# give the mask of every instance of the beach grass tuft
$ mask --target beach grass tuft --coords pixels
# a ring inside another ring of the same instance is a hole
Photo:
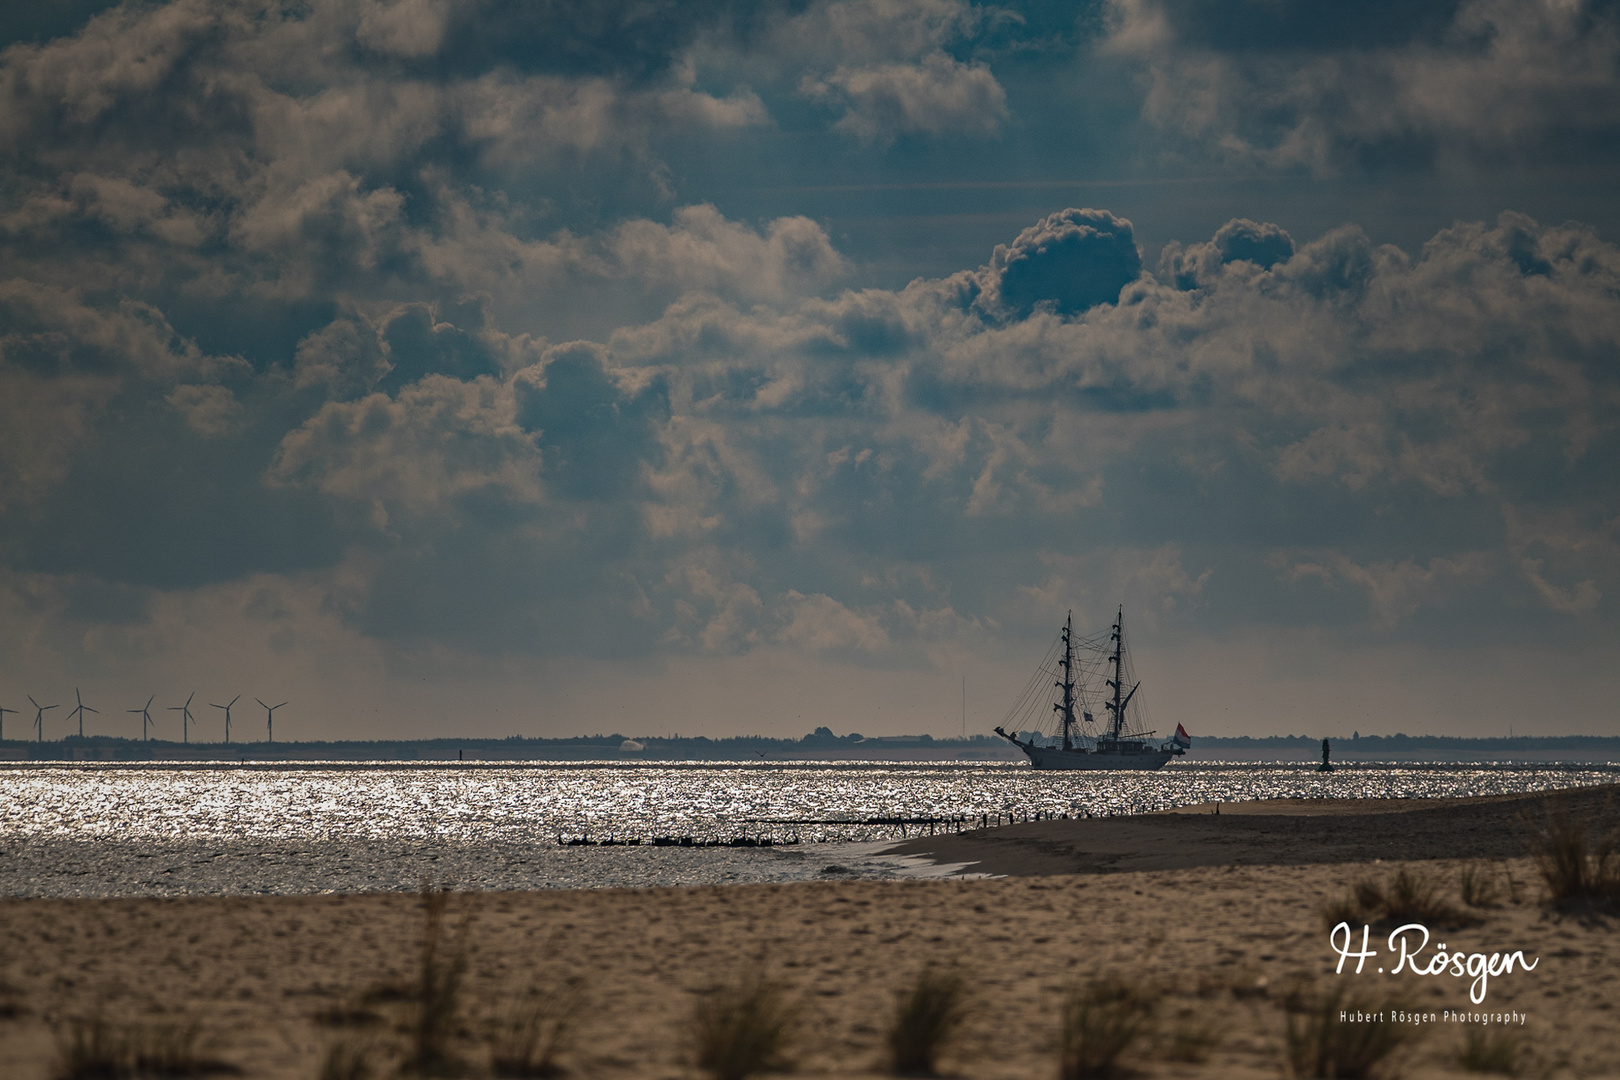
[[[368,1042],[342,1040],[329,1044],[318,1075],[319,1080],[373,1080],[376,1074],[374,1058],[375,1048]]]
[[[1396,999],[1366,999],[1348,993],[1341,987],[1321,995],[1297,994],[1286,1000],[1285,1054],[1291,1075],[1302,1078],[1334,1078],[1338,1080],[1367,1080],[1387,1073],[1386,1062],[1393,1053],[1414,1038],[1415,1028],[1387,1019],[1405,1005]],[[1370,1019],[1341,1022],[1340,1013],[1356,1014]]]
[[[406,1064],[409,1070],[424,1075],[448,1075],[457,1071],[458,1065],[449,1048],[459,1022],[461,990],[467,966],[468,920],[464,919],[454,936],[446,935],[443,925],[450,895],[448,890],[424,885],[421,893],[424,910],[424,929],[414,996],[411,1029],[411,1051]]]
[[[27,1011],[22,1001],[22,992],[15,986],[0,978],[0,1020],[20,1018]]]
[[[1522,1043],[1517,1033],[1507,1029],[1498,1028],[1490,1030],[1470,1030],[1457,1050],[1455,1060],[1458,1066],[1467,1072],[1513,1076],[1518,1074]]]
[[[1190,1013],[1178,1018],[1177,1022],[1170,1028],[1160,1056],[1169,1061],[1193,1064],[1201,1064],[1207,1060],[1211,1052],[1221,1042],[1220,1029],[1213,1020],[1201,1019]]]
[[[1594,840],[1590,821],[1571,815],[1567,800],[1560,798],[1550,804],[1545,822],[1533,832],[1531,843],[1532,856],[1547,889],[1548,899],[1556,906],[1562,907],[1582,902],[1611,906],[1620,905],[1620,835],[1613,830]]]
[[[359,1028],[379,1025],[384,1022],[383,1016],[366,1005],[366,999],[363,995],[343,999],[332,1003],[316,1011],[312,1016],[315,1023],[328,1027],[348,1027]]]
[[[1444,898],[1442,889],[1437,882],[1404,866],[1383,882],[1370,878],[1361,879],[1354,884],[1348,894],[1327,902],[1320,908],[1324,924],[1330,929],[1340,922],[1394,925],[1415,922],[1430,926],[1468,926],[1479,922],[1478,917],[1453,905]]]
[[[1368,878],[1356,882],[1352,888],[1352,895],[1356,910],[1371,918],[1376,918],[1383,908],[1385,901],[1385,892],[1383,886],[1375,880]]]
[[[70,1020],[65,1027],[57,1032],[58,1063],[55,1072],[56,1080],[94,1080],[127,1076],[132,1068],[129,1034],[125,1027],[108,1023],[100,1016]]]
[[[496,1020],[490,1044],[492,1069],[497,1076],[525,1080],[555,1076],[562,1071],[560,1058],[571,1046],[574,1022],[580,1009],[580,998],[571,991],[535,992]]]
[[[1060,1041],[1059,1080],[1084,1080],[1090,1078],[1118,1076],[1121,1071],[1121,1060],[1151,1023],[1157,1010],[1158,994],[1153,990],[1133,985],[1117,975],[1107,974],[1071,989],[1063,1005]]]
[[[1398,924],[1415,922],[1427,925],[1467,925],[1478,921],[1476,917],[1460,910],[1444,899],[1440,883],[1403,866],[1390,880],[1385,893],[1383,908],[1384,920]]]
[[[201,1049],[201,1027],[193,1021],[151,1024],[115,1023],[98,1015],[70,1020],[57,1034],[58,1059],[54,1075],[57,1080],[119,1080],[136,1077],[193,1077],[240,1072],[234,1065],[208,1057]]]
[[[897,1076],[935,1076],[938,1058],[959,1031],[968,1014],[968,983],[964,974],[958,969],[926,967],[911,983],[897,992],[895,1012],[887,1036],[891,1068]]]
[[[718,1080],[739,1080],[763,1072],[789,1068],[788,1047],[798,1021],[798,1006],[788,998],[784,988],[757,971],[735,982],[724,984],[701,996],[694,1005],[691,1030],[696,1064]]]
[[[1464,864],[1459,873],[1459,894],[1462,901],[1468,907],[1483,908],[1496,906],[1497,896],[1497,884],[1494,874],[1488,864],[1470,862]]]
[[[1330,930],[1341,922],[1350,924],[1369,923],[1375,920],[1375,915],[1365,907],[1353,892],[1327,900],[1320,908],[1320,912],[1323,924]]]

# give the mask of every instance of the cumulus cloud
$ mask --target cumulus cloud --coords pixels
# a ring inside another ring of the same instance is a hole
[[[177,387],[164,399],[181,414],[192,430],[207,438],[227,434],[243,412],[242,406],[230,389],[222,386],[188,384]]]
[[[842,103],[845,112],[833,127],[867,141],[891,139],[908,133],[986,135],[996,135],[1008,114],[1005,93],[987,66],[980,64],[965,64],[943,53],[933,53],[912,64],[893,63],[855,69],[839,68],[819,78],[807,77],[802,88],[810,97]]]
[[[1354,165],[1399,162],[1428,164],[1440,159],[1528,162],[1605,142],[1620,117],[1615,70],[1620,58],[1620,25],[1605,5],[1559,0],[1471,0],[1457,5],[1415,4],[1381,18],[1363,18],[1344,7],[1341,18],[1322,16],[1317,5],[1291,2],[1268,6],[1263,17],[1231,12],[1231,5],[1173,0],[1110,0],[1112,26],[1102,48],[1141,64],[1147,87],[1143,112],[1150,121],[1237,163],[1332,172]]]
[[[271,490],[303,492],[355,511],[350,543],[400,542],[362,586],[359,623],[385,637],[396,614],[495,647],[490,625],[540,648],[520,605],[629,620],[648,647],[725,654],[781,643],[843,656],[902,657],[927,611],[1008,618],[1005,596],[1027,599],[1025,620],[1068,597],[1106,607],[1124,590],[1160,612],[1202,610],[1211,581],[1291,590],[1308,580],[1365,594],[1368,627],[1393,633],[1424,608],[1510,578],[1547,611],[1597,617],[1614,570],[1602,544],[1546,540],[1573,533],[1524,527],[1492,550],[1400,531],[1351,546],[1311,542],[1320,521],[1275,508],[1337,495],[1341,527],[1383,505],[1462,505],[1505,522],[1534,492],[1535,463],[1550,452],[1574,469],[1613,438],[1611,357],[1620,340],[1614,297],[1620,255],[1588,232],[1514,216],[1446,229],[1417,254],[1373,244],[1351,227],[1300,244],[1271,223],[1233,220],[1208,241],[1170,250],[1162,283],[1142,273],[1130,222],[1102,210],[1065,210],[1030,226],[977,269],[896,289],[829,290],[846,266],[819,228],[796,218],[748,229],[703,206],[568,241],[599,280],[635,265],[642,281],[687,289],[656,318],[596,340],[550,343],[494,328],[483,300],[353,304],[305,336],[244,395],[196,376],[219,364],[166,330],[132,353],[199,439],[230,437],[264,394],[314,395],[263,460]],[[442,588],[412,602],[410,581],[428,574],[449,582],[488,572],[512,579],[505,594]],[[59,292],[18,287],[33,312],[57,306],[93,328],[104,317]],[[563,559],[580,592],[564,597],[550,576],[521,568]],[[456,613],[470,598],[506,612],[492,623]],[[90,363],[59,350],[47,368],[59,376]],[[133,307],[131,327],[164,328],[156,314]],[[1382,550],[1389,543],[1430,548],[1422,559]],[[1250,521],[1267,521],[1274,535],[1255,538]],[[1077,530],[1107,539],[1075,547]]]
[[[9,164],[13,195],[0,210],[0,239],[10,262],[41,282],[141,291],[182,289],[193,295],[277,303],[322,302],[333,292],[398,301],[391,288],[402,283],[486,292],[502,302],[600,254],[575,251],[566,228],[537,229],[530,211],[467,181],[527,175],[538,169],[575,170],[570,184],[630,186],[663,202],[669,195],[659,144],[701,132],[725,133],[767,123],[764,105],[745,85],[713,92],[677,54],[700,24],[666,19],[666,52],[656,70],[628,73],[597,40],[598,65],[533,71],[499,39],[496,23],[529,34],[523,12],[436,0],[262,5],[175,0],[167,4],[112,8],[55,41],[10,46],[0,60],[0,160]],[[612,22],[637,20],[631,11],[596,19],[547,14],[547,48],[613,34]],[[422,63],[472,33],[488,47],[470,64]]]
[[[646,219],[627,222],[618,227],[606,246],[617,272],[651,286],[679,286],[684,290],[706,290],[750,300],[793,301],[825,291],[849,273],[849,266],[817,223],[803,217],[779,218],[767,223],[762,232],[728,220],[710,205],[679,207],[668,226]]]
[[[884,0],[858,3],[835,0],[818,3],[779,21],[771,34],[771,53],[777,64],[802,71],[798,84],[799,94],[840,111],[833,128],[867,142],[888,142],[905,135],[991,137],[997,135],[1010,117],[1005,91],[985,61],[960,57],[952,50],[970,41],[995,15],[959,0]]]
[[[753,195],[671,198],[675,141],[755,136],[776,151],[799,142],[904,165],[910,136],[995,135],[1012,114],[982,41],[996,13],[949,0],[822,3],[696,22],[677,8],[609,10],[596,25],[566,9],[404,0],[261,6],[183,2],[110,9],[64,39],[12,46],[0,59],[0,241],[9,278],[0,284],[0,504],[8,565],[55,599],[132,622],[162,617],[176,589],[253,587],[307,615],[311,596],[330,591],[330,617],[370,641],[515,656],[792,650],[873,664],[924,664],[961,636],[1048,624],[1074,604],[1099,624],[1123,597],[1153,625],[1297,618],[1326,609],[1378,637],[1416,634],[1436,612],[1512,610],[1552,625],[1612,623],[1620,564],[1612,494],[1600,472],[1617,445],[1620,252],[1592,230],[1513,215],[1455,225],[1404,251],[1349,225],[1310,238],[1246,217],[1164,247],[1156,276],[1144,272],[1134,223],[1100,207],[1028,215],[977,262],[893,288],[845,252],[856,221],[728,210]],[[1236,48],[1193,3],[1120,3],[1109,44],[1162,80],[1148,108],[1243,160],[1331,167],[1353,151],[1411,135],[1472,152],[1533,145],[1527,119],[1496,141],[1459,105],[1323,111],[1371,78],[1333,47],[1281,37]],[[1569,38],[1558,19],[1472,3],[1431,32],[1407,27],[1356,46],[1374,75],[1414,51],[1488,74],[1543,37],[1573,46],[1576,76],[1606,40],[1601,16]],[[650,185],[638,204],[611,188],[632,172]],[[1410,76],[1394,76],[1387,94],[1424,97]],[[1291,69],[1266,118],[1252,108]],[[766,102],[799,110],[778,131]],[[1554,86],[1535,109],[1573,108]]]
[[[1120,604],[1129,599],[1133,619],[1143,619],[1148,626],[1158,626],[1164,614],[1196,606],[1214,571],[1206,566],[1195,575],[1188,572],[1182,547],[1171,542],[1154,548],[1125,547],[1101,549],[1079,554],[1052,549],[1040,553],[1042,572],[1039,579],[1018,588],[1015,603],[1035,609],[1050,624],[1058,624],[1072,611],[1081,625],[1100,626],[1110,622]]]
[[[358,43],[369,49],[406,58],[414,58],[432,54],[438,50],[443,39],[450,10],[449,0],[394,0],[394,2],[366,4],[354,34]]]
[[[1242,219],[1235,219],[1221,227],[1209,242],[1190,245],[1172,242],[1162,248],[1158,275],[1164,280],[1188,289],[1212,282],[1228,263],[1250,262],[1257,270],[1269,270],[1279,262],[1286,262],[1295,253],[1295,244],[1291,236],[1279,226]]]
[[[0,407],[8,442],[0,461],[0,506],[35,504],[67,476],[73,460],[105,422],[108,409],[123,395],[169,394],[169,401],[200,432],[220,434],[234,414],[232,392],[215,382],[244,375],[247,366],[238,358],[211,356],[177,332],[160,311],[148,303],[126,298],[108,306],[91,303],[77,291],[20,279],[0,281]]]
[[[240,369],[240,363],[232,358],[207,355],[193,342],[176,333],[164,314],[151,304],[127,298],[108,306],[92,304],[76,291],[19,279],[0,281],[0,355],[8,366],[27,368],[43,373],[97,376],[133,376],[159,382],[191,377],[218,377]]]
[[[1478,581],[1485,576],[1487,557],[1484,553],[1466,553],[1456,558],[1435,558],[1422,567],[1410,559],[1399,562],[1383,561],[1362,566],[1340,552],[1326,550],[1312,559],[1290,563],[1281,559],[1287,581],[1296,582],[1313,578],[1331,587],[1346,584],[1362,591],[1366,596],[1373,626],[1386,631],[1416,612],[1421,602],[1431,599],[1447,585],[1460,579]]]
[[[336,398],[360,396],[373,388],[392,369],[385,354],[386,347],[374,328],[360,316],[336,320],[303,338],[298,344],[294,358],[294,385],[300,389],[315,386],[323,386]]]
[[[1060,314],[1073,314],[1117,300],[1122,289],[1140,276],[1142,266],[1131,223],[1103,210],[1067,209],[1023,230],[1011,245],[997,245],[988,268],[985,291],[990,302],[1018,317],[1027,315],[1037,304],[1049,304]]]
[[[748,450],[770,422],[778,462],[792,428],[780,427],[836,386],[846,418],[869,417],[865,436],[825,450],[826,428],[793,457],[820,462],[795,480],[745,483],[819,542],[866,543],[862,523],[871,506],[930,529],[932,508],[950,508],[962,518],[1024,520],[1141,505],[1138,481],[1114,481],[1127,460],[1165,454],[1157,486],[1189,486],[1184,514],[1206,505],[1213,528],[1236,528],[1232,515],[1256,514],[1303,538],[1313,524],[1262,508],[1333,484],[1352,500],[1483,500],[1497,518],[1534,493],[1535,461],[1546,453],[1577,463],[1614,434],[1610,409],[1589,406],[1615,392],[1605,360],[1620,331],[1610,291],[1616,252],[1588,232],[1505,215],[1499,222],[1447,229],[1415,256],[1371,243],[1356,229],[1337,230],[1301,246],[1268,222],[1232,221],[1208,242],[1181,249],[1165,286],[1116,269],[1114,304],[1062,299],[1068,276],[1054,274],[1009,316],[1007,304],[960,306],[959,282],[923,282],[879,300],[868,292],[803,307],[793,318],[712,305],[674,310],[649,327],[615,336],[611,352],[622,363],[681,363],[671,399],[720,419],[731,466],[709,457],[710,467],[761,478],[784,474]],[[1471,545],[1417,563],[1407,558],[1309,561],[1319,578],[1368,590],[1370,624],[1387,630],[1453,577],[1469,588],[1519,561],[1497,558],[1486,564]],[[861,361],[830,364],[840,324],[857,312],[889,312]],[[998,287],[1014,251],[1045,255],[1039,238],[1080,225],[1074,213],[1036,227],[969,278]],[[1544,593],[1549,608],[1574,610],[1590,592]],[[685,487],[683,503],[721,507],[722,479],[702,499]],[[692,517],[718,529],[728,514],[692,510]],[[1098,216],[1111,243],[1129,234]],[[1210,566],[1197,566],[1179,584],[1206,580]]]
[[[537,441],[545,457],[545,473],[558,490],[576,498],[611,500],[621,499],[639,478],[643,467],[654,468],[659,451],[658,435],[669,414],[666,388],[660,377],[638,379],[608,367],[603,348],[582,342],[551,348],[539,363],[518,373],[513,380],[515,421]]]
[[[325,494],[365,504],[372,526],[385,531],[402,516],[415,517],[444,511],[466,499],[493,494],[510,503],[533,504],[542,500],[538,449],[516,421],[512,389],[487,378],[467,382],[431,375],[403,389],[396,400],[377,393],[352,402],[331,402],[284,438],[267,475],[274,484],[309,486]]]
[[[562,78],[550,75],[529,75],[518,80],[503,72],[484,76],[457,90],[455,103],[467,137],[479,146],[485,161],[509,168],[536,160],[627,149],[644,152],[659,130],[674,124],[694,130],[730,130],[765,124],[768,115],[754,92],[743,87],[722,98],[680,83],[653,90],[629,89],[607,78]]]
[[[889,636],[878,618],[853,611],[825,594],[807,596],[791,589],[783,599],[782,608],[787,622],[775,635],[779,642],[815,652],[823,652],[844,650],[858,654],[879,654],[890,645]]]

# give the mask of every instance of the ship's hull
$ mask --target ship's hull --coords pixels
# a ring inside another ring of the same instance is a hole
[[[1029,746],[1021,743],[1017,743],[1030,759],[1033,768],[1056,770],[1126,770],[1149,771],[1161,769],[1175,756],[1175,751],[1152,748],[1137,750],[1108,751],[1068,750],[1052,747]]]

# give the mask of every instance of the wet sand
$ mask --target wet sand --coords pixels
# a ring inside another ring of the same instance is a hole
[[[1408,867],[1441,885],[1455,903],[1463,860],[1473,860],[1499,893],[1474,926],[1445,932],[1453,951],[1524,950],[1539,966],[1491,982],[1485,1010],[1519,1012],[1526,1075],[1620,1075],[1620,938],[1615,921],[1593,914],[1561,914],[1541,904],[1520,815],[1538,805],[1519,797],[1370,807],[1350,802],[1337,814],[1282,804],[1107,821],[1049,822],[931,840],[936,858],[980,853],[979,867],[1023,875],[1010,878],[455,895],[448,925],[465,925],[468,964],[455,1048],[469,1076],[487,1075],[489,1024],[532,988],[573,987],[584,1007],[567,1064],[573,1076],[609,1079],[692,1077],[689,1037],[692,1002],[717,983],[758,967],[788,988],[800,1007],[799,1075],[878,1076],[885,1024],[896,988],[929,963],[957,964],[970,975],[976,1002],[963,1045],[943,1062],[952,1076],[1052,1080],[1059,1007],[1065,987],[1104,971],[1119,972],[1160,995],[1159,1020],[1133,1062],[1143,1076],[1280,1076],[1286,988],[1347,986],[1372,994],[1404,993],[1427,1010],[1472,1010],[1466,978],[1335,974],[1321,907],[1357,882]],[[49,1080],[58,1054],[52,1031],[97,1011],[115,1023],[199,1022],[215,1056],[250,1077],[315,1079],[332,1044],[372,1045],[379,1076],[394,1075],[406,1043],[410,1004],[400,999],[414,976],[423,923],[421,898],[398,895],[0,902],[0,1076]],[[1407,1076],[1465,1076],[1454,1057],[1465,1025],[1435,1022],[1400,1059]],[[1202,1064],[1167,1060],[1173,1034],[1200,1027],[1217,1039]],[[1603,805],[1603,791],[1572,795],[1576,809]]]
[[[1281,799],[1225,804],[1205,804],[1143,816],[1042,821],[904,841],[891,849],[894,853],[922,857],[945,864],[966,864],[964,872],[999,875],[1076,874],[1231,865],[1267,866],[1370,862],[1374,860],[1501,859],[1527,855],[1532,823],[1544,819],[1549,796],[1516,794],[1448,799]],[[1560,796],[1574,815],[1600,815],[1610,828],[1620,823],[1620,800],[1614,786],[1573,790]]]

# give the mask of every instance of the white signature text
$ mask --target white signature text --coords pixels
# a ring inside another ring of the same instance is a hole
[[[1533,971],[1539,963],[1539,957],[1526,961],[1522,949],[1508,953],[1450,952],[1442,941],[1427,959],[1420,958],[1430,939],[1430,931],[1420,923],[1408,923],[1395,928],[1388,936],[1387,951],[1399,954],[1391,975],[1405,970],[1424,976],[1449,974],[1454,977],[1471,976],[1470,999],[1475,1004],[1484,1003],[1490,978],[1511,973],[1516,965],[1524,971]],[[1342,920],[1330,932],[1330,943],[1339,958],[1335,973],[1343,974],[1347,960],[1355,959],[1355,973],[1360,975],[1366,962],[1379,954],[1369,946],[1370,928],[1364,924],[1359,949],[1355,947],[1354,935],[1348,923]]]

